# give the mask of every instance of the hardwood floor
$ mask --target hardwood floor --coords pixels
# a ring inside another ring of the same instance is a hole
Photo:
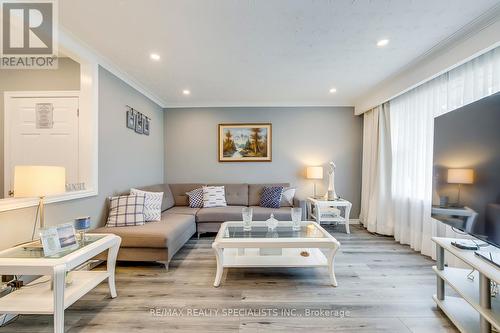
[[[314,332],[456,332],[455,328],[434,305],[431,297],[435,292],[435,277],[431,269],[433,261],[395,242],[392,238],[373,235],[358,226],[352,226],[350,235],[345,235],[343,226],[326,228],[342,243],[336,259],[336,274],[339,285],[336,289],[330,285],[326,268],[286,269],[231,269],[225,274],[220,288],[212,287],[216,267],[215,258],[211,248],[212,237],[192,238],[175,257],[168,272],[158,265],[145,263],[140,265],[120,263],[117,268],[117,283],[118,299],[109,299],[107,284],[102,284],[66,311],[66,332],[168,332],[177,330],[187,332],[303,332],[307,330]],[[0,328],[0,332],[52,332],[52,316],[23,315],[10,325]]]

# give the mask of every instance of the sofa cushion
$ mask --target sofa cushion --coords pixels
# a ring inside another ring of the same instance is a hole
[[[224,186],[203,186],[203,208],[222,207],[226,207],[227,203],[225,197],[225,190]]]
[[[134,226],[143,225],[145,221],[144,209],[145,197],[144,195],[129,195],[125,196],[109,197],[109,209],[106,227],[117,227]]]
[[[165,211],[164,213],[169,214],[182,214],[195,216],[196,214],[200,209],[201,208],[192,208],[188,206],[175,206]]]
[[[163,196],[163,192],[155,192],[145,191],[133,188],[131,188],[130,193],[132,195],[141,195],[145,196],[144,209],[144,216],[146,222],[156,221],[160,221],[161,217],[161,208]]]
[[[188,197],[188,199],[189,207],[194,208],[199,208],[203,207],[203,188],[197,188],[191,191],[185,193]]]
[[[284,188],[280,205],[282,207],[292,207],[294,203],[294,199],[296,191],[296,188],[294,187],[288,187]]]
[[[261,194],[264,187],[280,186],[285,187],[290,187],[289,183],[278,183],[276,184],[249,184],[249,194],[248,205],[251,206],[259,206],[260,202]]]
[[[169,186],[173,195],[174,203],[175,201],[175,206],[189,206],[188,197],[185,193],[201,187],[205,185],[203,184],[181,183],[179,184],[169,184]]]
[[[197,217],[197,222],[214,222],[237,221],[242,221],[242,214],[241,216],[243,206],[225,206],[227,207],[222,207],[204,208],[200,209],[196,215]]]
[[[248,206],[248,184],[210,184],[210,186],[224,186],[225,190],[225,194],[227,205],[235,205]]]
[[[291,221],[291,208],[289,207],[273,208],[269,208],[257,206],[251,206],[253,209],[253,220],[258,221],[264,221],[270,218],[270,215],[273,214],[276,219],[282,221]]]
[[[131,226],[116,228],[105,227],[94,229],[90,233],[110,233],[118,235],[122,238],[121,247],[138,248],[169,248],[169,244],[176,244],[177,239],[195,225],[195,216],[179,214],[169,214],[163,213],[161,221],[148,223],[140,226]]]
[[[162,212],[174,206],[174,198],[171,190],[168,184],[156,184],[158,185],[154,185],[142,187],[137,188],[143,191],[154,192],[163,192],[163,195],[161,208]]]
[[[273,187],[264,187],[264,188],[261,194],[260,206],[262,207],[275,208],[280,208],[280,204],[283,191],[283,187],[277,186]]]

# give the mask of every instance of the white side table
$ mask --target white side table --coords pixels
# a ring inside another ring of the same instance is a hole
[[[0,275],[43,275],[31,283],[5,296],[0,299],[0,313],[13,314],[51,314],[54,318],[54,333],[64,333],[64,310],[94,288],[103,281],[107,279],[112,299],[117,296],[115,286],[115,265],[118,252],[121,241],[121,237],[111,234],[93,234],[87,235],[88,243],[73,251],[50,257],[45,257],[41,248],[30,247],[30,243],[17,246],[0,252]],[[95,256],[108,250],[107,271],[71,271],[72,284],[66,285],[66,273],[79,266]]]
[[[307,204],[308,218],[315,221],[320,224],[324,223],[328,224],[337,223],[344,224],[346,229],[346,233],[350,235],[349,221],[350,211],[352,207],[352,203],[344,199],[332,200],[317,199],[310,197],[307,200]],[[326,215],[328,208],[338,208],[340,212],[339,216],[334,217]]]

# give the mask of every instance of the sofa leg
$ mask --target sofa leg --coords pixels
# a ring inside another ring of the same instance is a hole
[[[157,263],[159,263],[163,265],[164,265],[165,270],[168,271],[169,269],[169,262],[163,261],[159,262]]]

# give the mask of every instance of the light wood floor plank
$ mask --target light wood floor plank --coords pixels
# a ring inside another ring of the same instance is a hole
[[[118,263],[116,279],[118,298],[110,300],[107,285],[102,284],[66,310],[66,332],[75,333],[112,332],[255,332],[357,332],[456,332],[455,328],[437,308],[432,300],[432,295],[435,291],[435,276],[431,268],[433,261],[395,242],[392,238],[370,234],[359,226],[352,226],[350,235],[345,234],[342,227],[327,226],[328,230],[342,243],[336,259],[336,273],[339,285],[336,289],[330,286],[327,270],[322,268],[231,269],[225,274],[221,287],[215,289],[212,285],[216,268],[215,258],[211,248],[213,235],[190,240],[174,258],[167,273],[160,265],[149,263]],[[0,328],[0,332],[52,332],[52,318],[48,316],[25,315],[6,327]],[[202,315],[194,315],[195,310],[204,311]],[[153,316],[151,310],[160,312]]]

